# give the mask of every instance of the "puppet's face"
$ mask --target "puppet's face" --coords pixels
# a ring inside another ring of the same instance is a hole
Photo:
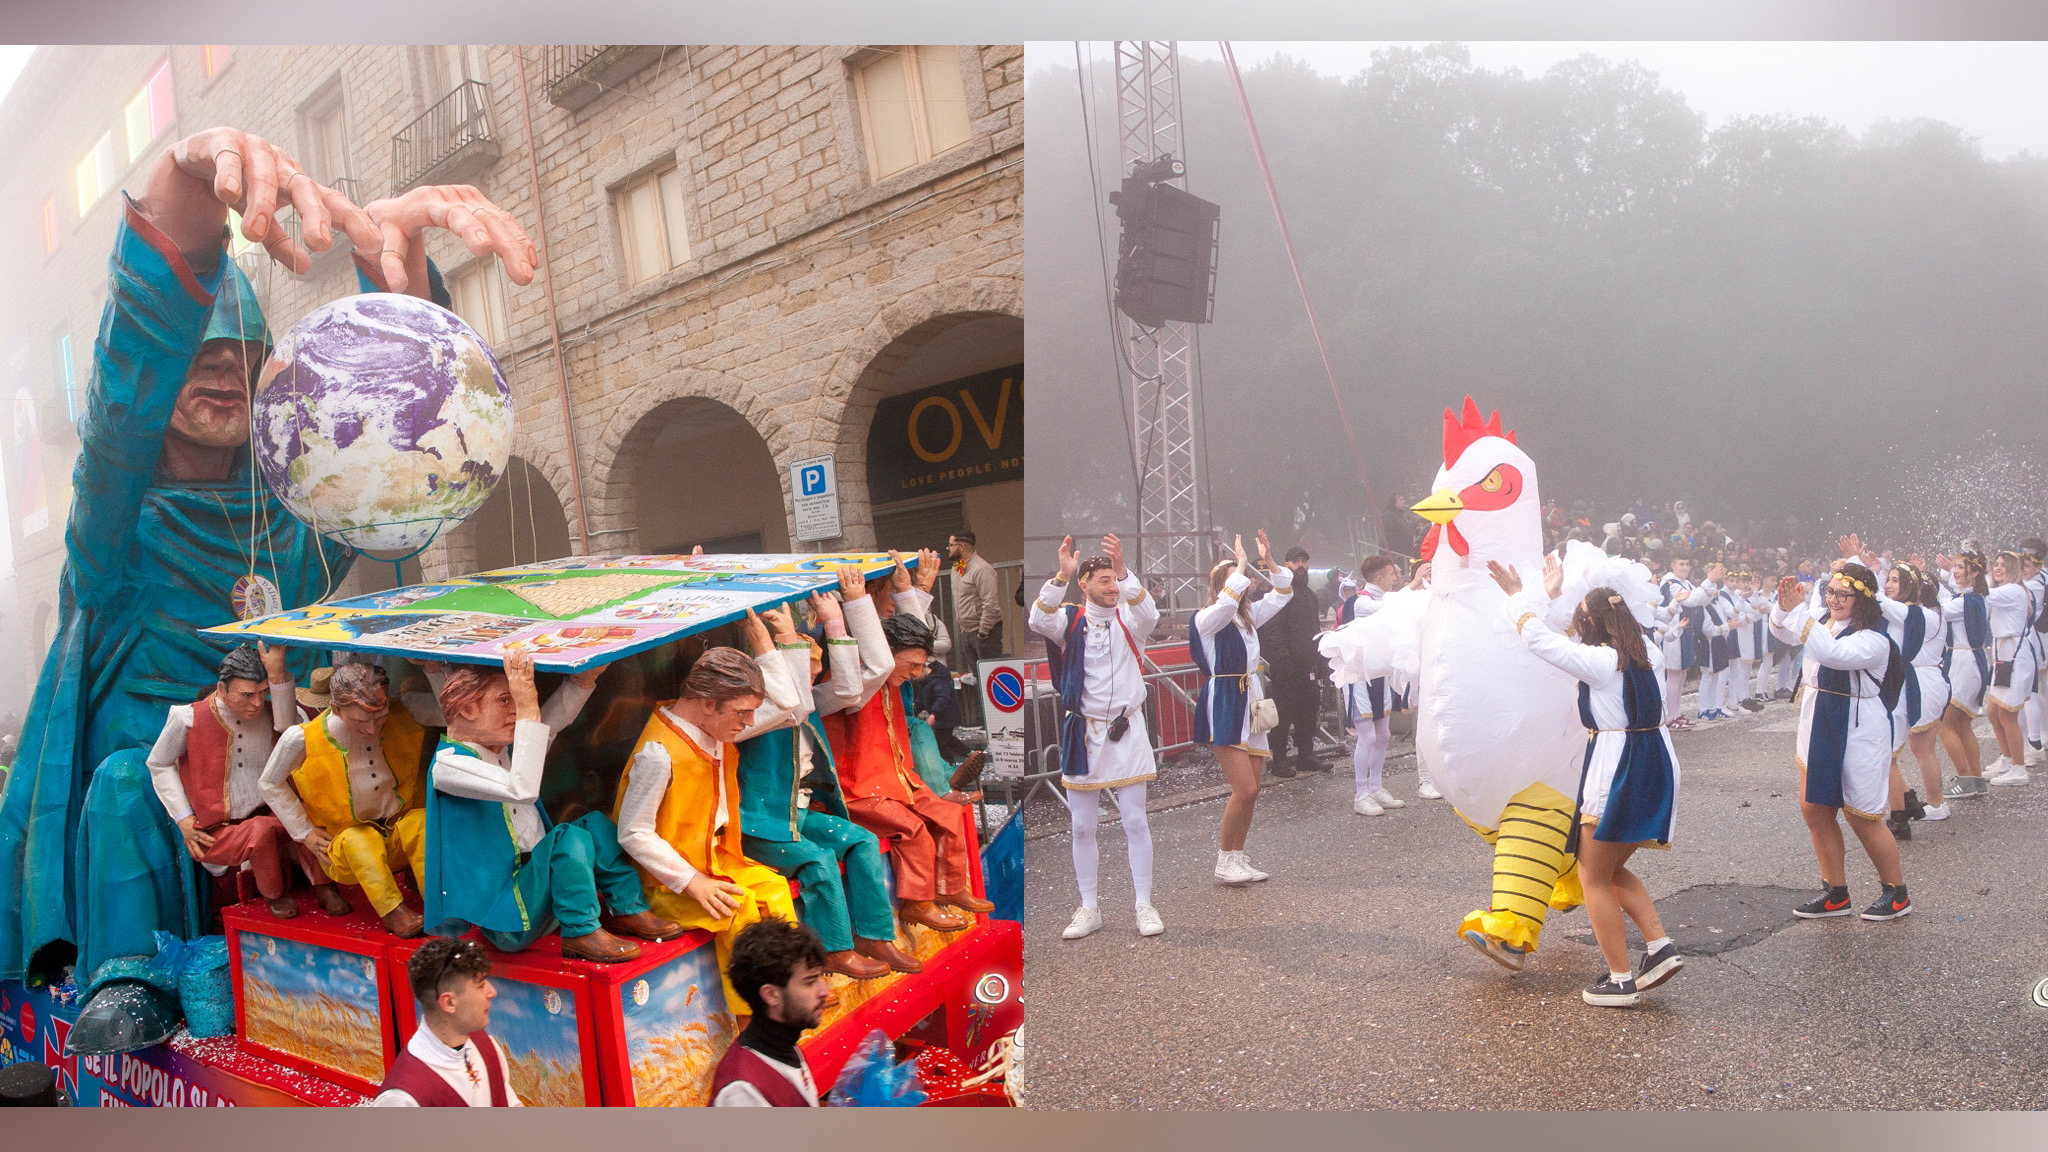
[[[764,697],[750,695],[732,699],[719,701],[705,711],[704,722],[699,725],[711,739],[721,744],[734,742],[740,734],[753,724],[755,712],[762,704]]]
[[[907,681],[915,681],[924,679],[928,671],[930,658],[928,650],[920,648],[911,648],[894,653],[895,668],[890,678],[891,685],[897,685]]]
[[[495,674],[487,680],[476,700],[464,708],[461,717],[473,738],[488,746],[501,748],[511,744],[516,731],[517,711],[508,680],[503,674]]]
[[[374,739],[380,736],[383,724],[389,713],[388,695],[382,686],[374,686],[366,694],[366,700],[362,702],[334,703],[333,710],[350,732],[363,739]]]
[[[262,681],[232,678],[220,683],[219,695],[225,708],[232,716],[244,721],[256,719],[265,709],[268,702],[268,685]]]
[[[265,358],[261,344],[231,340],[213,340],[205,344],[189,368],[172,413],[169,432],[182,439],[205,447],[226,448],[247,443],[250,430],[250,380]]]

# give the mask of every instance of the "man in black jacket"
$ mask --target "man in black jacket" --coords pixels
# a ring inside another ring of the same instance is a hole
[[[1314,595],[1295,595],[1286,606],[1260,629],[1260,650],[1270,669],[1271,692],[1279,714],[1278,726],[1271,735],[1271,773],[1278,778],[1290,778],[1300,771],[1329,771],[1328,765],[1317,763],[1314,753],[1319,697],[1317,671],[1324,663],[1315,645],[1322,618]],[[1284,561],[1293,572],[1296,588],[1306,588],[1309,553],[1298,545],[1287,553]],[[1290,736],[1293,744],[1294,756],[1289,755]]]

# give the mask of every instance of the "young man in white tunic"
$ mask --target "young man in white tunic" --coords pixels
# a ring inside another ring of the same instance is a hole
[[[408,961],[408,980],[421,1014],[421,1021],[370,1104],[381,1107],[459,1106],[490,1107],[498,1097],[506,1107],[523,1107],[509,1079],[510,1058],[502,1043],[487,1034],[491,1003],[497,993],[489,978],[491,963],[485,950],[474,941],[437,936],[418,949]]]
[[[1159,619],[1159,609],[1140,578],[1126,567],[1121,541],[1112,534],[1102,539],[1103,554],[1081,561],[1069,536],[1059,548],[1059,573],[1046,583],[1030,611],[1029,626],[1068,662],[1080,661],[1078,713],[1067,722],[1085,726],[1086,772],[1062,776],[1072,822],[1074,867],[1082,902],[1061,937],[1071,940],[1090,935],[1102,926],[1097,893],[1099,796],[1107,789],[1116,803],[1126,838],[1140,936],[1162,934],[1163,921],[1151,903],[1152,847],[1145,804],[1148,782],[1156,776],[1156,766],[1143,712],[1146,692],[1142,646]],[[1078,580],[1084,600],[1080,605],[1062,604],[1068,582]]]

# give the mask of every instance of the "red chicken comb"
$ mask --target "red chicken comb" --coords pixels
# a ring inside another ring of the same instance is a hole
[[[1490,413],[1483,423],[1475,403],[1468,394],[1464,401],[1462,418],[1449,407],[1444,411],[1443,455],[1445,468],[1453,466],[1468,446],[1476,440],[1488,436],[1502,437],[1511,443],[1516,443],[1515,432],[1509,431],[1503,432],[1497,410]]]

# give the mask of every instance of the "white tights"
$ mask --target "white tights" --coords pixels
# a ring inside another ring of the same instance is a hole
[[[1714,671],[1709,669],[1702,671],[1697,698],[1697,711],[1704,712],[1717,710],[1722,707],[1721,688],[1726,676],[1726,671]]]
[[[1748,697],[1752,679],[1751,671],[1756,663],[1752,660],[1737,660],[1732,662],[1727,672],[1727,682],[1724,695],[1726,702],[1724,710],[1733,713],[1740,710],[1740,702]]]
[[[1390,739],[1390,716],[1383,716],[1376,720],[1361,717],[1355,721],[1354,728],[1357,738],[1354,758],[1355,795],[1362,798],[1380,790],[1383,785],[1382,774]]]
[[[1682,694],[1685,680],[1685,669],[1667,667],[1665,674],[1663,709],[1666,724],[1681,717]]]
[[[2041,741],[2041,698],[2038,691],[2029,695],[2021,710],[2022,735],[2030,742]]]
[[[1125,834],[1136,904],[1150,905],[1153,852],[1146,809],[1146,783],[1139,782],[1105,790],[1112,792]],[[1104,789],[1065,792],[1072,820],[1074,869],[1083,904],[1089,908],[1097,908],[1098,843],[1097,836],[1100,797]]]
[[[1778,659],[1777,687],[1781,690],[1791,690],[1799,673],[1801,662],[1799,649],[1779,653]]]

